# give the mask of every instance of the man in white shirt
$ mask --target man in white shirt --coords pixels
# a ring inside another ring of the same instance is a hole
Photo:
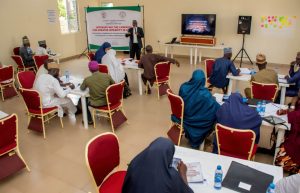
[[[300,193],[300,174],[294,174],[294,175],[287,177],[284,178],[280,180],[276,183],[275,190],[276,193]]]
[[[39,47],[37,48],[36,55],[41,56],[42,55],[46,55],[50,56],[47,51],[47,47],[46,42],[45,40],[41,41],[38,41]]]
[[[58,64],[54,63],[49,63],[48,66],[48,74],[43,74],[38,77],[37,78],[34,84],[33,88],[39,92],[41,96],[42,100],[42,103],[43,107],[53,107],[57,106],[59,108],[58,111],[58,116],[62,118],[65,109],[71,121],[74,122],[76,121],[75,114],[77,110],[76,106],[73,103],[70,98],[67,97],[71,89],[75,89],[73,84],[69,84],[66,88],[65,90],[61,87],[58,79],[59,73],[59,68]]]
[[[144,38],[144,33],[142,28],[140,27],[138,27],[136,19],[135,21],[134,19],[132,23],[133,27],[128,29],[128,33],[124,35],[127,37],[130,37],[130,43],[129,41],[130,51],[130,58],[134,58],[136,55],[136,59],[139,60],[140,60],[140,58],[141,50],[143,46],[142,42],[142,38]]]

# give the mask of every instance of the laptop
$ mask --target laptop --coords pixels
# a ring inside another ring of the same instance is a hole
[[[173,37],[171,41],[166,43],[167,44],[172,44],[176,43],[177,37],[174,37],[174,39]]]

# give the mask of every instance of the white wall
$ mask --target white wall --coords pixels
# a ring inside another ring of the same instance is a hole
[[[217,13],[217,26],[216,35],[218,44],[224,43],[232,47],[235,53],[241,48],[242,36],[237,34],[237,19],[239,15],[249,15],[253,16],[252,23],[251,35],[246,37],[246,49],[253,60],[258,52],[265,53],[269,62],[283,64],[287,64],[294,59],[297,51],[300,51],[300,11],[299,13],[300,4],[300,0],[110,0],[115,6],[122,5],[135,5],[139,4],[145,6],[145,24],[146,44],[152,44],[157,51],[164,52],[163,47],[158,45],[157,41],[164,42],[170,41],[172,37],[179,37],[181,33],[181,13]],[[278,32],[263,31],[259,28],[260,17],[266,15],[297,16],[297,21],[296,28],[290,31]],[[183,50],[177,49],[176,54],[188,54],[188,50]],[[205,52],[204,55],[209,56],[215,56],[214,52]],[[109,2],[106,0],[102,2]]]
[[[99,0],[85,0],[87,1],[78,0],[80,26],[80,30],[78,33],[62,35],[60,29],[59,20],[54,24],[49,24],[47,18],[47,9],[57,10],[58,15],[57,4],[57,0],[2,0],[0,3],[0,23],[1,27],[0,38],[0,61],[5,64],[14,64],[10,57],[12,53],[13,48],[21,45],[22,36],[26,35],[30,38],[31,46],[34,49],[38,47],[37,40],[46,40],[49,47],[58,52],[63,54],[63,57],[73,56],[82,52],[86,47],[86,35],[85,28],[84,7],[89,6],[99,6]]]

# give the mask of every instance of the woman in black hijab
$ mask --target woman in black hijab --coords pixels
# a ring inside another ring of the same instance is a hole
[[[188,185],[187,180],[186,173],[187,169],[185,164],[183,162],[179,163],[178,167],[178,171],[173,167],[171,166],[173,158],[175,151],[175,146],[169,139],[160,137],[155,140],[142,152],[133,159],[129,165],[122,189],[122,193],[193,193],[193,192]]]

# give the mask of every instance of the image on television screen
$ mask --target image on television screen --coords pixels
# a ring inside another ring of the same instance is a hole
[[[182,14],[182,34],[185,35],[200,35],[215,36],[216,22],[216,14]]]

